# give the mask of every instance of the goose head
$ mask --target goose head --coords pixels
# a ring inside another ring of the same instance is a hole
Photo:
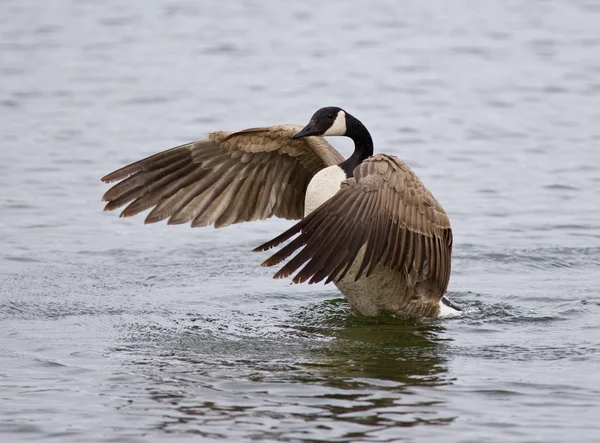
[[[293,139],[297,139],[309,136],[342,136],[347,135],[347,114],[343,109],[336,107],[324,107],[315,112],[310,121],[304,128],[293,136]]]

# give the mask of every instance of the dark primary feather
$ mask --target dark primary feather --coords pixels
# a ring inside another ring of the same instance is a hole
[[[128,204],[120,215],[124,217],[132,216],[148,209],[153,208],[146,218],[145,223],[154,223],[168,218],[169,225],[191,222],[193,227],[213,224],[217,227],[275,216],[288,219],[300,219],[304,212],[304,196],[310,179],[322,168],[340,163],[344,158],[321,137],[310,137],[292,141],[292,136],[302,127],[294,125],[281,125],[263,128],[254,128],[233,133],[223,132],[214,132],[205,139],[173,148],[126,166],[103,177],[104,183],[119,181],[104,194],[105,210],[113,210]]]
[[[366,245],[364,255],[356,279],[369,276],[378,264],[405,274],[426,275],[442,296],[448,286],[452,245],[452,234],[448,217],[440,205],[409,168],[401,161],[394,157],[380,154],[366,160],[354,170],[354,177],[343,182],[340,191],[304,219],[274,239],[256,248],[255,251],[267,250],[280,244],[298,234],[288,245],[263,262],[263,266],[274,266],[299,251],[280,271],[275,274],[275,278],[284,278],[296,272],[293,282],[298,283],[308,280],[313,283],[327,279],[326,283],[342,279],[355,261],[360,250]]]

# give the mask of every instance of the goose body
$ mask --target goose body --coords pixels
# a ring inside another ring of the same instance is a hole
[[[452,235],[448,217],[437,201],[405,163],[395,157],[382,154],[373,155],[373,145],[370,135],[362,123],[342,109],[331,107],[318,110],[307,126],[285,125],[250,129],[233,133],[216,131],[203,140],[173,148],[124,167],[104,177],[105,182],[120,181],[103,196],[108,211],[129,204],[120,216],[130,216],[151,208],[146,224],[168,219],[169,225],[190,222],[193,227],[213,224],[217,227],[274,216],[300,221],[279,236],[255,249],[262,252],[297,236],[264,262],[263,266],[276,265],[296,253],[274,277],[283,278],[295,273],[294,282],[333,282],[346,297],[354,314],[372,316],[387,312],[403,316],[428,317],[459,313],[460,309],[444,298],[450,274]],[[346,161],[322,136],[348,136],[354,140],[356,150]]]
[[[426,279],[419,279],[416,273],[397,276],[390,278],[389,268],[380,264],[376,265],[370,276],[356,279],[359,272],[359,267],[364,257],[366,246],[363,246],[359,251],[346,276],[339,280],[333,282],[349,301],[354,313],[358,315],[375,316],[385,312],[401,312],[405,315],[415,317],[448,316],[460,313],[460,309],[443,296],[437,303],[427,304],[422,303],[422,298],[428,296],[436,300],[435,293],[427,284]],[[337,165],[326,168],[315,175],[309,184],[306,192],[305,218],[318,207],[334,196],[340,189],[342,182],[347,179],[343,170]],[[409,303],[410,311],[403,304],[399,294],[414,299],[417,303]]]

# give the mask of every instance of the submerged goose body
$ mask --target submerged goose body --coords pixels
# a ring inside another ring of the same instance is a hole
[[[283,278],[295,273],[294,282],[333,282],[349,301],[353,314],[371,316],[386,312],[409,317],[434,317],[461,311],[444,297],[450,274],[452,234],[448,218],[442,207],[405,163],[393,156],[378,154],[374,156],[371,136],[361,122],[340,108],[329,107],[318,110],[306,127],[287,125],[251,129],[234,133],[214,132],[206,139],[168,150],[120,169],[104,177],[104,182],[121,181],[106,192],[103,198],[107,203],[105,210],[112,210],[129,203],[120,216],[130,216],[151,208],[146,224],[168,219],[169,225],[190,222],[195,226],[213,225],[217,227],[275,216],[300,221],[276,238],[258,247],[254,251],[265,251],[297,236],[264,262],[264,266],[276,265],[296,253],[276,274],[274,278]],[[355,152],[346,161],[322,136],[349,136],[355,143]]]

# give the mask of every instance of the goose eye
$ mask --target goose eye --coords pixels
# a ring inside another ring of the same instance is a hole
[[[329,120],[330,119],[333,119],[333,115],[328,115]]]

